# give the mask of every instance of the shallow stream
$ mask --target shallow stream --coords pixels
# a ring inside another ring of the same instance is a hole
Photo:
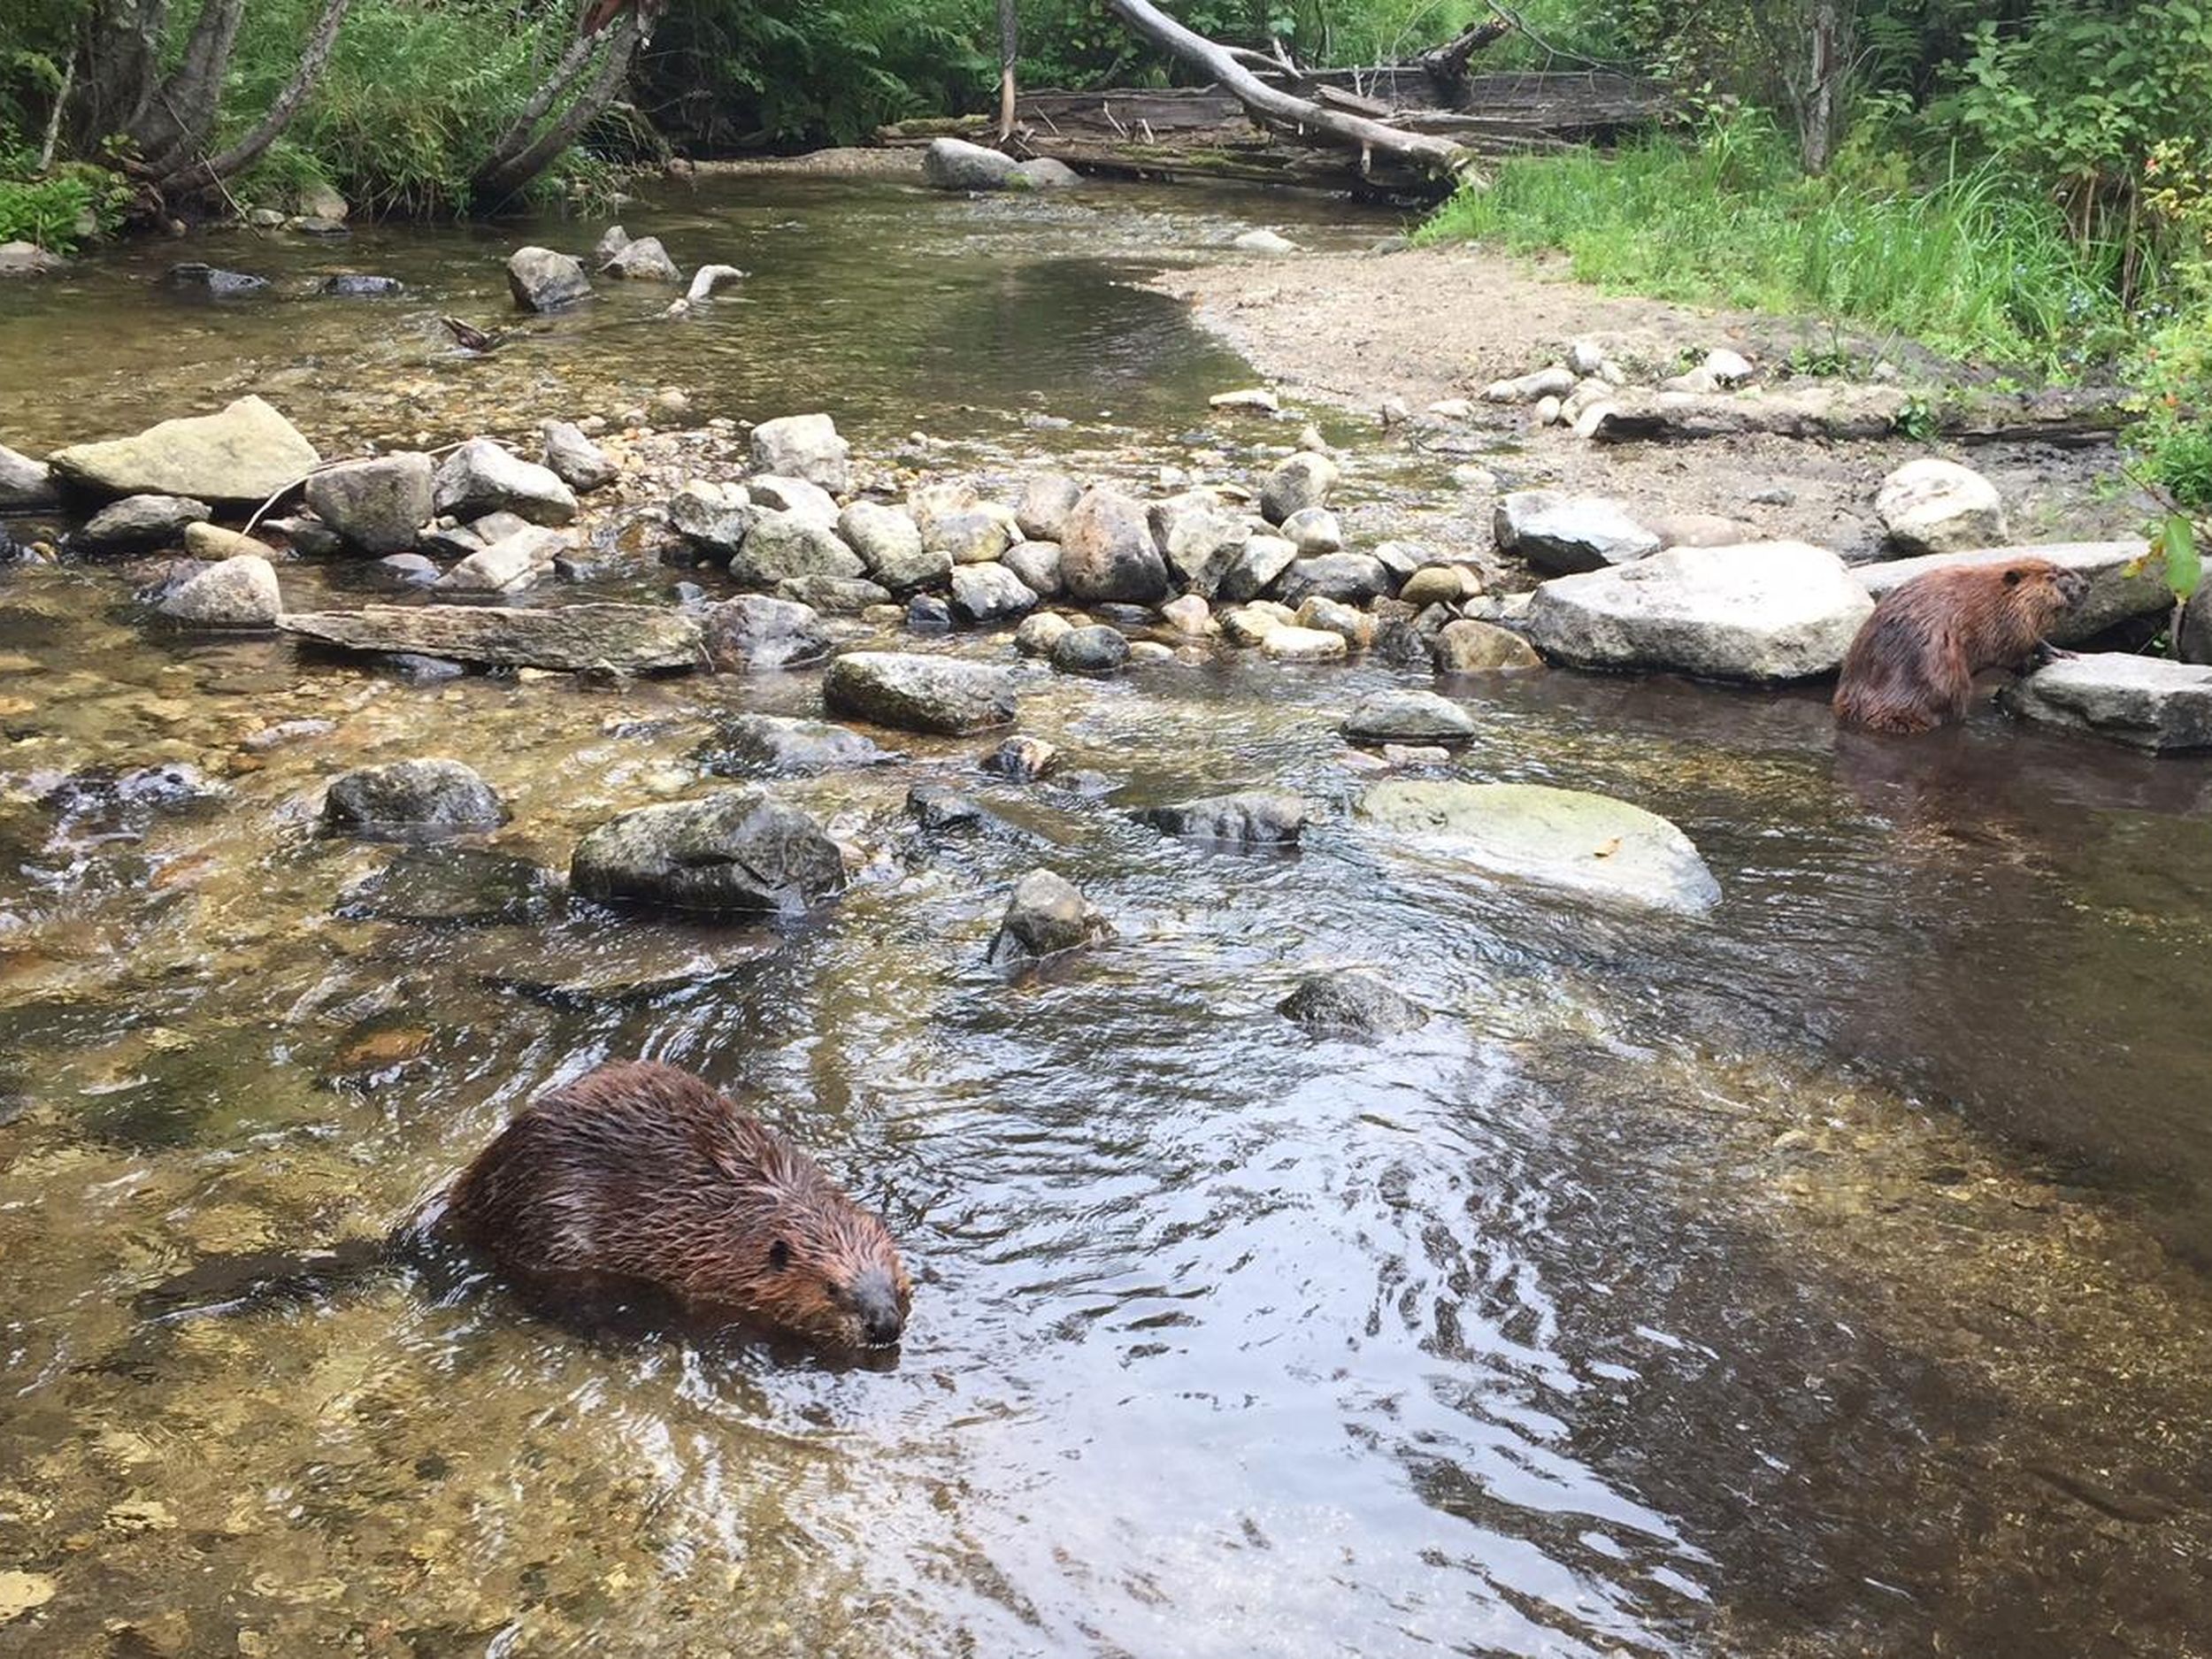
[[[987,741],[903,740],[896,765],[777,786],[874,854],[845,897],[780,931],[674,926],[566,904],[467,928],[359,918],[346,895],[396,854],[314,833],[323,784],[353,764],[440,753],[478,767],[514,809],[491,849],[560,871],[579,833],[618,810],[705,786],[693,753],[722,710],[816,711],[815,675],[688,679],[593,691],[564,676],[408,687],[268,641],[188,641],[152,633],[111,565],[0,572],[0,1654],[498,1655],[2193,1655],[2212,1652],[2211,1161],[2212,763],[2152,760],[1977,718],[1918,743],[1839,743],[1820,698],[1552,674],[1453,686],[1482,728],[1452,775],[1592,787],[1668,814],[1700,844],[1725,895],[1704,920],[1626,918],[1401,853],[1361,826],[1337,720],[1361,692],[1426,676],[1210,657],[1095,683],[1028,672],[1021,726],[1120,786],[1104,801],[976,773]],[[54,285],[0,294],[0,441],[34,451],[260,389],[330,451],[688,397],[694,420],[832,409],[856,449],[1002,474],[1059,455],[1130,477],[1255,440],[1207,415],[1204,395],[1254,377],[1133,277],[1285,211],[1279,201],[1132,191],[1073,204],[955,201],[878,183],[744,180],[634,206],[629,229],[754,274],[712,317],[660,320],[665,293],[618,293],[473,361],[452,353],[436,316],[502,321],[507,227],[134,249]],[[896,1359],[854,1369],[734,1338],[567,1330],[486,1283],[396,1271],[275,1310],[150,1327],[130,1298],[211,1256],[377,1237],[414,1211],[522,1103],[605,1057],[644,1054],[695,1068],[794,1133],[901,1235],[920,1283]],[[1323,810],[1295,857],[1246,858],[1161,840],[1127,808],[1253,784],[1297,789]],[[1012,982],[983,964],[1010,883],[1041,864],[1076,879],[1119,932],[1087,956]],[[1375,1046],[1305,1039],[1272,1009],[1302,972],[1376,971],[1433,1011],[1422,1031]],[[1455,522],[1442,471],[1330,423],[1351,448],[1353,534]],[[201,766],[221,797],[160,810],[38,803],[55,777],[165,762]],[[210,310],[154,296],[150,280],[173,257],[210,257],[278,278],[267,301]],[[1002,817],[985,832],[923,835],[902,809],[920,780],[955,782]],[[309,297],[334,268],[397,274],[414,292],[377,303]],[[286,565],[294,607],[358,596],[342,568]],[[1312,207],[1300,235],[1357,247],[1386,228]],[[608,575],[603,591],[664,595],[678,572],[644,565]],[[972,633],[918,647],[1010,661],[1005,642]],[[302,718],[334,729],[265,746],[254,733]],[[51,1597],[9,1619],[12,1572]]]

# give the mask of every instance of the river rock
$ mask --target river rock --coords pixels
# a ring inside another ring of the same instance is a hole
[[[844,863],[836,845],[810,816],[755,788],[726,788],[694,800],[643,807],[612,818],[587,833],[575,849],[571,865],[571,887],[583,896],[712,913],[795,913],[843,888]]]
[[[335,910],[342,918],[449,927],[540,926],[550,919],[563,887],[557,875],[532,860],[474,846],[437,845],[403,848],[382,867],[351,885],[340,896]]]
[[[1240,604],[1256,600],[1271,589],[1299,557],[1294,542],[1273,534],[1255,534],[1248,536],[1220,582],[1217,596]]]
[[[1167,597],[1169,588],[1166,563],[1153,541],[1146,509],[1137,500],[1107,486],[1097,486],[1086,492],[1067,518],[1062,538],[1061,579],[1067,595],[1081,603],[1113,602],[1148,604]]]
[[[434,476],[434,508],[436,512],[469,519],[499,510],[511,512],[532,524],[556,526],[571,523],[579,509],[575,495],[551,470],[520,458],[493,440],[479,437],[461,444],[440,463]]]
[[[1317,595],[1309,596],[1301,603],[1295,613],[1295,626],[1338,634],[1353,651],[1366,650],[1374,641],[1377,626],[1375,618],[1356,608]]]
[[[865,571],[862,560],[833,531],[818,521],[798,514],[757,510],[745,538],[730,559],[729,572],[733,581],[767,588],[788,579],[812,576],[857,578]]]
[[[757,474],[747,479],[745,488],[753,503],[767,510],[796,515],[834,531],[840,525],[841,512],[837,503],[826,489],[804,480],[768,474]]]
[[[1206,600],[1214,597],[1242,554],[1250,532],[1243,518],[1214,504],[1174,516],[1168,524],[1163,539],[1168,567],[1187,594]]]
[[[575,493],[587,494],[602,488],[616,480],[619,471],[607,453],[574,423],[549,419],[541,426],[542,463]]]
[[[930,142],[923,159],[923,178],[931,187],[946,191],[978,192],[1007,189],[1018,174],[1018,165],[1015,158],[1001,151],[951,137],[940,137]]]
[[[92,553],[121,553],[180,545],[187,526],[211,518],[211,509],[201,501],[161,495],[137,495],[110,503],[68,538],[72,548]]]
[[[824,680],[823,700],[829,711],[898,729],[958,736],[1013,723],[1018,709],[1012,672],[940,657],[872,651],[844,654],[833,660]]]
[[[1478,572],[1461,564],[1426,565],[1414,571],[1401,586],[1396,597],[1418,610],[1435,604],[1455,604],[1481,595],[1485,587]]]
[[[700,623],[679,611],[657,606],[615,603],[584,603],[541,610],[472,605],[370,605],[356,611],[287,612],[277,621],[280,630],[339,649],[380,653],[403,653],[493,666],[537,667],[572,672],[602,665],[629,672],[696,668],[705,660]]]
[[[895,610],[890,591],[863,577],[844,577],[817,573],[784,579],[775,584],[773,593],[776,597],[807,605],[827,615],[860,616],[872,610]]]
[[[723,774],[750,772],[813,774],[876,765],[899,758],[859,732],[830,722],[746,712],[724,719],[715,737],[700,747],[696,756],[710,772]]]
[[[164,421],[133,437],[65,448],[51,456],[50,465],[62,480],[106,495],[162,495],[215,503],[260,503],[296,485],[319,464],[319,455],[281,414],[257,396],[238,399],[216,414]]]
[[[427,588],[434,585],[442,573],[433,560],[420,554],[406,553],[388,556],[373,563],[370,569],[389,586],[397,588]]]
[[[1025,657],[1048,658],[1054,647],[1061,637],[1072,631],[1074,625],[1056,612],[1036,612],[1024,619],[1015,632],[1016,649]]]
[[[1502,380],[1489,384],[1482,393],[1483,401],[1494,403],[1533,403],[1548,397],[1566,398],[1576,388],[1577,376],[1570,367],[1553,365],[1512,379]]]
[[[1525,639],[1508,629],[1479,619],[1463,618],[1446,622],[1435,634],[1432,649],[1435,666],[1440,673],[1458,674],[1540,668],[1543,659]]]
[[[805,604],[763,595],[743,595],[706,608],[700,618],[706,652],[714,668],[721,672],[752,672],[791,667],[818,662],[828,655],[831,640],[816,611]]]
[[[911,786],[906,798],[906,810],[924,833],[936,833],[956,828],[974,827],[985,822],[988,815],[971,798],[943,784],[924,782]]]
[[[1130,646],[1127,638],[1117,629],[1101,623],[1082,626],[1071,626],[1055,639],[1048,652],[1052,667],[1064,674],[1102,675],[1115,673],[1130,660]]]
[[[272,627],[282,608],[275,572],[267,558],[246,552],[217,562],[172,589],[156,607],[161,616],[185,625],[222,629],[257,629]]]
[[[1281,462],[1263,482],[1261,495],[1261,515],[1271,524],[1280,526],[1293,515],[1307,509],[1326,506],[1328,497],[1340,480],[1340,470],[1334,461],[1324,454],[1302,450]]]
[[[1070,882],[1048,870],[1032,871],[1018,883],[989,951],[989,960],[997,966],[1018,966],[1090,946],[1112,937],[1113,929],[1102,914]]]
[[[954,570],[951,580],[951,604],[955,612],[980,624],[1021,616],[1035,607],[1040,596],[1002,565],[998,564],[962,565]]]
[[[1640,808],[1606,796],[1541,786],[1434,781],[1390,781],[1370,787],[1358,805],[1361,817],[1409,844],[1494,874],[1623,903],[1695,914],[1710,908],[1720,897],[1719,887],[1689,839],[1673,824]]]
[[[726,561],[736,553],[760,512],[742,486],[696,480],[685,485],[670,498],[667,510],[671,526],[694,548]]]
[[[762,423],[752,434],[750,443],[753,468],[759,472],[803,479],[839,495],[850,488],[849,444],[836,431],[831,416],[816,413],[780,418]]]
[[[573,257],[538,246],[526,246],[510,257],[507,270],[509,287],[517,308],[532,312],[546,312],[566,307],[589,296],[592,289],[582,264]]]
[[[2171,595],[2158,568],[2131,569],[2143,555],[2144,543],[2139,540],[1996,547],[1853,566],[1851,573],[1877,601],[1906,581],[1932,571],[1962,565],[2006,564],[2022,558],[2041,558],[2085,577],[2089,588],[2082,602],[2054,622],[2048,637],[2059,645],[2074,645],[2136,617],[2162,616],[2171,608]]]
[[[1035,190],[1054,190],[1073,188],[1081,184],[1083,176],[1072,167],[1055,157],[1039,157],[1018,163],[1007,182],[1008,188]]]
[[[365,299],[399,297],[406,292],[405,285],[401,280],[380,274],[353,273],[341,273],[326,277],[319,287],[319,293],[330,297]]]
[[[1264,654],[1279,661],[1300,663],[1340,661],[1348,655],[1348,642],[1339,634],[1290,625],[1279,625],[1266,631],[1258,642]]]
[[[510,816],[497,795],[474,770],[455,760],[431,757],[357,769],[333,780],[327,790],[321,818],[329,829],[357,839],[423,841],[494,830],[505,823]]]
[[[57,505],[59,498],[50,466],[0,444],[0,511],[37,510]]]
[[[1284,538],[1291,541],[1302,557],[1340,552],[1345,545],[1341,527],[1336,514],[1324,508],[1311,507],[1300,510],[1283,520],[1280,528]]]
[[[0,277],[44,275],[67,269],[68,261],[27,241],[16,239],[0,242]]]
[[[591,261],[595,266],[603,265],[613,258],[630,244],[632,239],[623,226],[615,223],[603,230],[595,245]]]
[[[997,560],[1009,548],[1010,538],[1007,526],[997,517],[982,510],[933,515],[924,526],[925,543],[931,550],[945,553],[956,566],[966,566]]]
[[[1064,475],[1049,473],[1035,476],[1028,481],[1016,512],[1018,526],[1023,535],[1037,541],[1057,542],[1063,535],[1067,518],[1082,498],[1083,488],[1074,480]]]
[[[1065,590],[1061,573],[1063,549],[1057,542],[1025,541],[1010,547],[1000,562],[1042,599],[1059,596]]]
[[[2001,689],[2000,704],[2020,718],[2089,733],[2135,748],[2162,753],[2212,749],[2212,667],[2123,653],[2098,653],[2056,660]]]
[[[1476,722],[1463,707],[1432,692],[1415,690],[1387,690],[1372,693],[1356,704],[1340,726],[1344,736],[1354,743],[1373,746],[1387,743],[1460,745],[1470,741],[1476,733]]]
[[[304,488],[308,505],[351,549],[366,554],[383,554],[411,548],[434,511],[434,465],[427,454],[403,452],[335,465],[311,475]]]
[[[1215,630],[1210,607],[1206,599],[1195,593],[1187,593],[1161,607],[1161,618],[1178,633],[1193,637],[1203,637]]]
[[[1916,556],[1993,547],[2008,540],[2001,498],[1995,486],[1979,473],[1956,463],[1935,457],[1921,457],[1899,467],[1885,479],[1877,495],[1876,511],[1892,546],[1903,555]]]
[[[952,569],[949,553],[926,549],[919,527],[907,511],[899,508],[864,500],[845,507],[837,523],[843,539],[856,550],[869,575],[894,592],[906,592],[941,579]]]
[[[203,262],[185,262],[170,265],[161,278],[161,286],[173,293],[225,300],[255,297],[265,294],[271,287],[267,279],[256,275],[219,268]]]
[[[1298,244],[1271,229],[1253,228],[1233,238],[1231,245],[1238,250],[1270,256],[1289,255],[1299,251]]]
[[[1541,489],[1511,492],[1501,497],[1494,511],[1494,539],[1500,550],[1516,553],[1539,570],[1555,575],[1599,570],[1642,558],[1661,549],[1662,537],[1635,521],[1619,502],[1602,496],[1578,496]]]
[[[1275,791],[1247,791],[1143,810],[1135,814],[1138,819],[1172,836],[1235,847],[1290,847],[1297,845],[1310,812],[1307,803],[1295,795]]]
[[[657,237],[649,236],[630,241],[600,265],[601,273],[626,280],[674,283],[681,283],[681,273]]]
[[[1056,766],[1060,753],[1055,745],[1042,739],[1025,735],[1009,737],[980,761],[981,770],[1017,783],[1033,781],[1046,775]]]
[[[1294,607],[1316,595],[1355,606],[1389,594],[1391,586],[1387,572],[1379,562],[1369,555],[1342,552],[1294,559],[1276,584],[1276,591],[1282,602]]]
[[[541,526],[527,526],[453,565],[434,585],[439,591],[489,594],[512,594],[534,585],[553,574],[557,560],[571,551],[573,544],[566,534]]]
[[[1315,1035],[1369,1041],[1412,1030],[1425,1023],[1426,1012],[1377,977],[1362,972],[1316,973],[1304,978],[1278,1006],[1278,1012]]]
[[[1873,603],[1835,554],[1801,543],[1780,541],[1727,548],[1668,549],[1624,566],[1554,579],[1537,588],[1527,612],[1529,638],[1548,659],[1583,668],[1673,671],[1714,679],[1782,682],[1833,672]]]

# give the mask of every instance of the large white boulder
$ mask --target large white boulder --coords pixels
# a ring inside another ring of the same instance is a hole
[[[1892,544],[1902,554],[1913,556],[1989,547],[2006,541],[2008,534],[1999,491],[1985,477],[1960,464],[1932,457],[1910,461],[1886,476],[1877,495],[1876,511]]]

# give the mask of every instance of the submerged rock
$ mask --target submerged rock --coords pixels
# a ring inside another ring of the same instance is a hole
[[[473,769],[451,759],[434,758],[402,762],[358,769],[334,780],[328,787],[322,813],[324,824],[334,831],[361,839],[425,841],[458,834],[488,832],[503,825],[510,816],[495,791]]]
[[[164,421],[134,436],[69,447],[55,453],[49,463],[59,477],[86,489],[110,495],[157,495],[185,497],[217,503],[258,503],[299,484],[321,461],[316,450],[279,411],[256,396],[236,400],[216,414]]]
[[[434,464],[426,454],[404,452],[334,465],[309,478],[305,489],[308,506],[349,547],[362,553],[385,554],[411,548],[434,512]]]
[[[214,266],[204,262],[184,262],[171,265],[161,277],[161,285],[174,293],[219,299],[234,299],[258,296],[266,293],[271,286],[266,278]]]
[[[741,672],[785,668],[822,661],[828,654],[831,638],[811,606],[767,595],[746,595],[708,607],[700,618],[707,654],[718,672]]]
[[[754,788],[729,788],[691,801],[643,807],[611,819],[590,831],[577,846],[571,864],[571,886],[580,895],[707,912],[796,912],[842,889],[846,875],[837,847],[811,816]]]
[[[383,298],[402,296],[406,291],[405,285],[401,280],[384,275],[353,273],[342,273],[326,277],[319,286],[319,292],[326,296],[344,298]]]
[[[1308,975],[1278,1006],[1279,1013],[1316,1035],[1371,1040],[1415,1029],[1426,1022],[1426,1011],[1379,979],[1366,972],[1354,972]]]
[[[481,848],[444,845],[404,848],[384,865],[351,886],[340,897],[336,913],[346,918],[457,926],[541,925],[549,919],[563,889],[559,876],[533,861]]]
[[[997,966],[1018,966],[1073,951],[1113,937],[1113,929],[1102,912],[1090,903],[1075,886],[1049,871],[1038,870],[1024,877],[1017,886],[989,951],[989,960]]]
[[[899,758],[861,733],[829,722],[748,712],[726,718],[715,737],[699,748],[697,757],[709,772],[727,775],[753,772],[774,774],[812,774],[876,765]]]
[[[960,735],[1013,723],[1018,710],[1014,680],[1011,672],[944,657],[893,652],[855,652],[835,657],[824,679],[823,699],[829,711],[898,729],[949,735]]]
[[[680,612],[659,607],[616,603],[585,603],[539,610],[461,605],[371,605],[354,611],[287,612],[278,619],[279,629],[343,649],[412,655],[489,665],[577,671],[603,666],[630,672],[696,668],[704,661],[700,623]]]
[[[2087,733],[2157,754],[2212,749],[2212,667],[2121,653],[2100,653],[2057,660],[2001,689],[2000,705],[2024,718]]]
[[[1530,785],[1394,780],[1370,787],[1358,806],[1361,817],[1415,847],[1433,851],[1480,871],[1618,902],[1696,914],[1719,900],[1719,887],[1689,839],[1669,820],[1625,803],[1599,795]]]
[[[1297,795],[1278,791],[1247,791],[1142,810],[1135,817],[1170,835],[1240,848],[1296,846],[1310,813],[1306,803]]]
[[[1834,672],[1873,603],[1835,554],[1799,542],[1781,541],[1726,548],[1669,549],[1624,566],[1552,580],[1537,588],[1527,613],[1530,640],[1550,659],[1584,668],[1675,671],[1715,679],[1780,682]]]
[[[573,257],[541,247],[527,245],[511,256],[507,265],[508,284],[515,303],[521,310],[541,313],[557,310],[591,296],[592,288],[582,264]]]
[[[931,833],[969,827],[983,823],[988,815],[973,800],[941,783],[917,783],[910,788],[906,800],[906,810],[922,831]]]
[[[980,762],[983,770],[1015,782],[1030,782],[1043,777],[1056,768],[1060,753],[1055,745],[1033,736],[1016,736],[1008,738]]]
[[[1886,476],[1876,498],[1876,511],[1893,548],[1908,557],[1993,547],[2009,540],[2001,499],[1995,486],[1975,471],[1951,461],[1928,456],[1907,463]]]

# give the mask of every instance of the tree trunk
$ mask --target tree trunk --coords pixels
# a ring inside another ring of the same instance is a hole
[[[512,145],[529,130],[521,118],[503,136],[472,181],[472,193],[479,206],[496,208],[527,185],[556,160],[617,98],[632,61],[649,29],[653,9],[649,0],[641,0],[625,13],[606,38],[605,55],[594,79],[559,117],[518,150]],[[565,57],[554,75],[572,80],[575,73]],[[547,108],[558,96],[557,90],[544,101]]]
[[[1187,29],[1146,0],[1105,0],[1110,9],[1139,35],[1212,77],[1257,118],[1302,134],[1317,134],[1370,154],[1379,151],[1415,168],[1444,177],[1457,176],[1472,163],[1471,153],[1453,142],[1407,133],[1364,117],[1325,108],[1262,82],[1226,49]]]
[[[73,144],[80,153],[90,153],[106,135],[132,129],[142,117],[156,84],[160,43],[166,24],[168,0],[105,0],[93,17],[87,33],[86,71],[78,90],[77,107],[69,117]]]
[[[326,0],[323,12],[303,51],[297,70],[252,132],[219,155],[193,163],[160,183],[163,190],[188,195],[231,180],[254,164],[289,125],[320,79],[353,0]]]
[[[1809,77],[1802,96],[1798,101],[1801,162],[1808,174],[1824,174],[1833,157],[1838,134],[1838,119],[1845,58],[1845,0],[1812,0],[1809,33]]]
[[[221,101],[224,83],[246,0],[204,0],[179,67],[163,82],[128,134],[137,144],[142,173],[154,179],[166,176],[188,163],[213,130]]]
[[[600,31],[588,31],[572,43],[497,140],[478,170],[480,176],[508,165],[526,147],[539,123],[564,95],[588,63],[600,41]]]
[[[1016,64],[1018,50],[1018,20],[1016,0],[999,0],[998,10],[1001,41],[1001,73],[998,136],[1002,143],[1012,134],[1017,96]]]

